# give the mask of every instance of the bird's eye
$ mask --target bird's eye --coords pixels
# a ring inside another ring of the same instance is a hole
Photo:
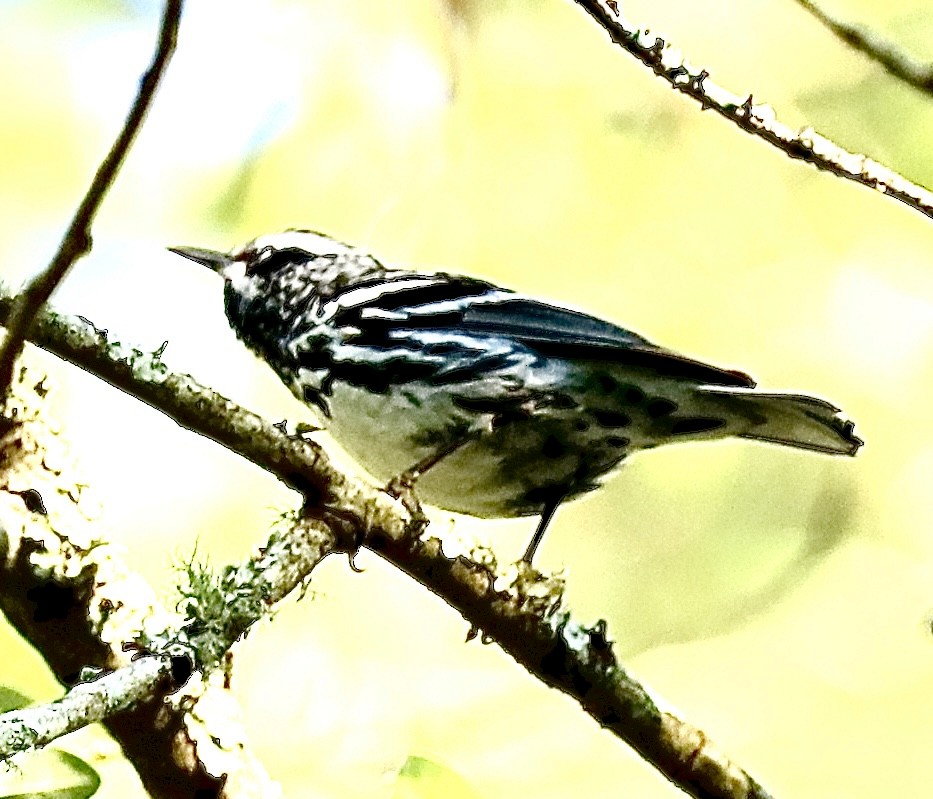
[[[267,246],[256,252],[247,253],[246,275],[251,276],[271,275],[282,269],[290,266],[305,263],[315,257],[303,249],[294,247],[278,249],[271,246]]]

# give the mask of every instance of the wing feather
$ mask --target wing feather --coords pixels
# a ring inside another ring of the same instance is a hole
[[[461,328],[511,337],[546,356],[602,361],[647,368],[665,376],[678,377],[714,385],[754,387],[754,381],[746,374],[709,365],[656,346],[638,334],[582,313],[561,308],[530,299],[515,297],[496,303],[472,303],[464,310]]]
[[[435,274],[431,283],[398,283],[386,287],[385,293],[342,309],[334,321],[359,328],[358,341],[373,344],[398,340],[405,330],[449,330],[453,333],[474,332],[511,339],[544,356],[597,361],[649,369],[661,375],[720,386],[755,387],[754,381],[747,374],[702,363],[657,346],[638,334],[588,315],[519,296],[481,281],[452,275]]]

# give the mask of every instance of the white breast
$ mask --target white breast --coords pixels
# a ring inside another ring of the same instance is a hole
[[[443,431],[457,424],[468,424],[473,420],[453,403],[448,393],[429,388],[423,383],[415,382],[392,388],[387,394],[376,394],[342,382],[335,382],[328,403],[332,414],[326,427],[338,442],[368,471],[378,479],[386,481],[402,473],[433,453],[434,449],[425,443],[427,431]]]

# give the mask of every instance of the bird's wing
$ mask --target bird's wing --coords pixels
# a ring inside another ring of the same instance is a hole
[[[661,375],[721,386],[754,387],[754,381],[743,373],[711,366],[656,346],[637,334],[580,312],[568,310],[515,294],[480,280],[445,274],[398,273],[391,281],[383,281],[378,285],[357,286],[341,298],[343,307],[334,319],[336,324],[359,328],[357,340],[369,343],[399,339],[405,330],[422,330],[481,333],[511,339],[544,356],[591,360],[649,369]]]
[[[464,310],[461,326],[467,329],[512,337],[543,355],[609,362],[646,368],[665,376],[678,377],[713,385],[754,387],[754,381],[742,372],[723,369],[694,360],[657,346],[635,333],[585,314],[549,305],[529,298],[507,297],[496,303],[471,303]]]

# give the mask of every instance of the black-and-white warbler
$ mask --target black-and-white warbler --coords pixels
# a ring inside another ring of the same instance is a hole
[[[177,253],[213,269],[225,279],[225,312],[238,337],[273,369],[297,397],[317,409],[337,441],[377,478],[417,477],[417,494],[431,505],[480,517],[540,516],[540,522],[523,558],[529,563],[557,506],[597,487],[600,479],[633,452],[669,443],[737,436],[832,454],[854,455],[862,443],[831,403],[809,396],[755,392],[753,380],[743,373],[710,366],[653,345],[641,336],[590,316],[548,304],[470,277],[387,268],[368,254],[317,233],[295,230],[259,238],[228,254],[195,248],[171,248]]]

